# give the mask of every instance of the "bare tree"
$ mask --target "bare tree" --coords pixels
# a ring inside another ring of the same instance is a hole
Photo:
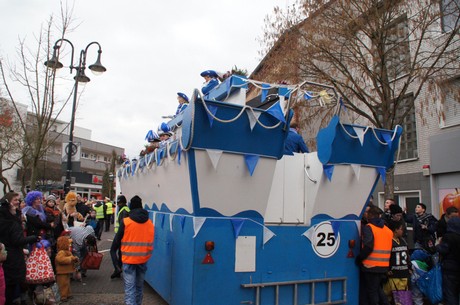
[[[41,28],[32,47],[30,42],[26,43],[25,39],[19,41],[19,46],[17,50],[18,64],[12,64],[0,58],[1,85],[19,118],[19,124],[24,141],[21,149],[22,153],[21,158],[22,162],[18,163],[22,168],[19,179],[23,181],[22,189],[24,193],[26,183],[29,182],[32,190],[36,185],[38,166],[46,152],[54,143],[57,137],[51,138],[49,132],[69,101],[72,93],[63,99],[57,99],[54,89],[57,80],[56,71],[51,69],[47,70],[43,63],[47,60],[56,37],[63,38],[66,33],[70,32],[72,9],[61,6],[61,15],[57,23],[51,15],[45,27]],[[18,103],[27,104],[32,115],[27,116],[27,119],[20,116]],[[26,94],[28,100],[19,100],[15,97],[22,93]]]
[[[279,77],[287,75],[290,79],[309,79],[332,84],[343,97],[344,105],[360,118],[379,128],[393,129],[397,124],[402,125],[414,114],[414,102],[425,90],[433,95],[437,93],[436,84],[452,77],[459,72],[459,32],[460,26],[458,1],[453,0],[433,1],[429,0],[415,1],[391,0],[331,0],[319,8],[306,1],[298,9],[308,10],[308,17],[294,26],[277,30],[282,34],[264,60],[277,54],[276,58],[281,61],[273,71]],[[393,168],[387,172],[385,195],[393,196]],[[428,103],[432,102],[434,98],[423,98],[419,113],[420,117],[425,116]],[[312,113],[314,110],[307,107],[304,111]]]
[[[9,192],[12,188],[7,176],[4,173],[14,168],[20,162],[22,154],[21,155],[21,150],[23,138],[21,136],[19,120],[16,116],[12,105],[6,100],[0,98],[0,181],[3,185],[3,193]]]

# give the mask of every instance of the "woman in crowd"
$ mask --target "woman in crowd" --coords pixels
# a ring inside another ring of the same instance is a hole
[[[20,285],[25,281],[26,269],[24,254],[24,248],[27,244],[36,242],[38,238],[34,235],[24,237],[21,219],[17,214],[16,206],[19,206],[19,194],[12,192],[8,192],[0,201],[0,241],[4,244],[8,255],[6,261],[2,263],[5,277],[5,296],[7,305],[12,304],[15,299],[19,297]]]
[[[47,223],[46,214],[42,202],[43,196],[41,192],[37,191],[32,191],[27,194],[25,199],[26,207],[21,211],[26,217],[26,230],[27,236],[33,235],[42,237],[42,238],[47,240],[51,239],[50,232],[54,230],[55,222]]]

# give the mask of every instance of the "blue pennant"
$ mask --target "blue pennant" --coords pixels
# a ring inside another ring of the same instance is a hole
[[[330,182],[332,179],[332,177],[334,169],[334,165],[323,165],[323,170],[327,177]]]
[[[252,176],[258,162],[259,158],[259,156],[257,155],[244,155],[245,161],[251,176]]]
[[[283,112],[279,101],[266,110],[266,112],[276,118],[280,121],[284,123],[285,123],[285,120]]]
[[[380,175],[383,182],[384,184],[386,181],[386,169],[382,167],[377,167],[377,169],[376,167],[377,171]]]
[[[392,145],[392,136],[389,134],[385,132],[384,133],[383,131],[382,136],[387,144],[388,144],[388,147],[391,151]]]
[[[179,216],[180,220],[181,227],[182,233],[184,230],[185,220],[185,216],[181,215]]]
[[[233,219],[232,217],[231,221],[233,226],[234,231],[234,235],[236,239],[238,237],[241,229],[245,221],[244,219]]]
[[[178,163],[180,166],[181,162],[181,157],[182,151],[181,146],[179,143],[177,150],[178,148]]]
[[[161,159],[163,158],[164,154],[164,148],[161,148],[157,149],[157,155],[156,162],[157,160],[157,165],[158,167],[161,163]]]
[[[164,227],[165,214],[160,214],[160,218],[162,218],[160,220],[162,230]]]
[[[313,93],[311,92],[305,92],[304,96],[305,100],[309,100],[312,99]]]
[[[134,163],[132,166],[132,175],[134,175],[136,170],[137,163]]]
[[[331,221],[331,225],[335,236],[337,240],[337,238],[340,226],[340,222],[338,221]]]
[[[265,101],[266,97],[267,97],[270,86],[270,84],[262,84],[262,88],[266,88],[264,89],[262,89],[261,98],[261,103]]]
[[[209,104],[207,104],[207,107],[210,112],[215,116],[218,108],[217,106]],[[212,127],[214,119],[208,112],[206,112],[210,123],[210,127]]]

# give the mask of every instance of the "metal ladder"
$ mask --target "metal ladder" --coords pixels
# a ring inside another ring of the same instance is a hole
[[[328,278],[296,281],[276,282],[258,283],[242,284],[242,287],[247,288],[255,288],[256,296],[255,305],[261,305],[260,301],[261,297],[260,297],[262,288],[269,287],[275,287],[275,305],[279,305],[279,290],[280,286],[284,286],[293,285],[293,305],[298,305],[298,293],[299,285],[311,285],[311,298],[310,303],[304,305],[315,305],[338,304],[343,304],[347,302],[347,293],[346,289],[347,277],[339,277],[337,278]],[[318,283],[327,283],[327,302],[315,303],[315,285]],[[332,282],[342,282],[342,289],[343,291],[342,298],[338,300],[332,300]],[[253,301],[242,301],[241,304],[253,304]]]

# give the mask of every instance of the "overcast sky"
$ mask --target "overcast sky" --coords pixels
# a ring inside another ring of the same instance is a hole
[[[135,157],[143,147],[146,133],[151,129],[156,130],[163,120],[160,116],[174,114],[177,106],[176,92],[184,92],[190,97],[194,88],[200,88],[203,81],[199,74],[204,70],[212,69],[224,72],[231,69],[234,65],[252,72],[261,60],[258,51],[262,48],[256,38],[261,38],[265,15],[272,13],[274,6],[286,7],[292,0],[239,0],[197,1],[173,0],[163,1],[79,0],[74,3],[73,19],[80,26],[66,37],[75,45],[77,59],[80,50],[94,40],[102,45],[102,63],[108,71],[99,77],[87,72],[92,81],[86,85],[77,110],[76,126],[92,129],[92,140],[125,148],[129,158]],[[11,61],[15,59],[19,39],[26,39],[26,43],[34,43],[34,37],[46,23],[51,15],[59,16],[60,2],[56,0],[0,0],[0,56]],[[70,78],[68,86],[58,87],[62,97],[70,93],[73,83]],[[97,48],[93,46],[88,51],[88,66],[94,62]],[[59,119],[70,121],[70,104],[67,110]],[[70,64],[70,58],[60,58],[65,67]],[[61,69],[60,73],[69,74],[69,69]]]

